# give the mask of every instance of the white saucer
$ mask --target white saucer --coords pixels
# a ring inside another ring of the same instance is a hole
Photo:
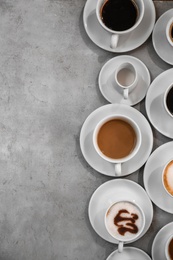
[[[90,38],[96,45],[105,50],[118,53],[121,52],[126,52],[134,49],[138,47],[144,43],[150,35],[153,29],[155,21],[155,8],[152,0],[144,0],[145,10],[143,19],[138,27],[131,33],[125,36],[120,36],[119,43],[118,41],[118,46],[114,49],[110,48],[111,34],[102,28],[98,21],[96,17],[96,6],[97,0],[87,0],[87,1],[84,8],[83,17],[84,29],[85,27],[86,32]]]
[[[116,103],[130,105],[134,105],[141,101],[145,96],[147,91],[150,84],[150,74],[147,68],[143,62],[136,58],[132,56],[126,55],[122,55],[111,59],[103,66],[100,72],[98,82],[99,80],[99,84],[100,90],[103,96],[111,103]],[[122,92],[117,85],[115,81],[115,70],[117,66],[124,62],[128,62],[132,63],[135,67],[137,71],[139,78],[137,85],[133,91],[129,94],[129,98],[124,100]]]
[[[160,230],[155,237],[154,242],[153,240],[152,251],[152,259],[155,260],[166,260],[165,253],[164,255],[165,249],[165,245],[169,237],[172,235],[173,231],[173,222],[170,223],[166,225],[161,229]]]
[[[151,258],[143,251],[137,248],[133,247],[124,247],[123,252],[121,253],[117,252],[119,251],[117,250],[110,254],[109,257],[105,260],[129,260],[133,259],[140,260],[151,260]]]
[[[167,40],[166,35],[166,26],[169,20],[173,15],[173,9],[170,9],[170,10],[164,13],[157,21],[154,28],[152,36],[153,45],[155,50],[159,57],[169,64],[173,65],[173,57],[172,52],[173,54],[173,48],[169,43]]]
[[[151,84],[149,88],[147,93],[145,102],[147,115],[152,124],[159,132],[168,137],[173,138],[173,119],[169,116],[164,107],[163,102],[163,98],[165,90],[173,83],[173,69],[170,69],[165,71],[155,78],[153,82]]]
[[[145,215],[146,221],[144,229],[140,236],[129,243],[134,242],[144,235],[150,226],[153,216],[153,207],[151,202],[146,192],[140,185],[135,182],[129,180],[123,179],[115,179],[105,183],[98,187],[91,197],[88,210],[89,218],[91,224],[96,233],[105,240],[118,245],[118,241],[111,236],[106,229],[104,223],[104,216],[107,208],[115,202],[119,200],[130,200],[136,202],[143,210]]]
[[[107,116],[112,115],[116,115],[116,114],[129,116],[131,118],[139,125],[141,131],[142,137],[142,143],[140,148],[137,154],[133,158],[126,162],[122,164],[122,176],[128,175],[128,174],[132,173],[140,168],[145,163],[149,156],[151,152],[153,144],[153,136],[151,128],[148,122],[144,116],[137,110],[132,107],[126,105],[112,104],[108,104],[97,109],[90,114],[85,121],[82,127],[80,135],[80,145],[82,153],[85,159],[91,167],[92,167],[97,171],[101,173],[106,175],[115,177],[114,164],[108,162],[101,158],[97,153],[94,148],[92,139],[93,131],[98,122]]]
[[[160,208],[165,211],[171,213],[173,213],[173,199],[165,190],[162,184],[162,171],[165,165],[168,161],[172,159],[173,146],[173,142],[169,142],[165,144],[164,144],[159,147],[152,153],[145,166],[143,175],[144,181],[144,185],[147,192],[152,201]]]

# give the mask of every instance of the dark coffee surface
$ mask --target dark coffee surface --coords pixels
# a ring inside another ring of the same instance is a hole
[[[135,24],[137,17],[138,13],[136,4],[131,0],[106,0],[104,4],[101,11],[101,17],[104,24],[110,29],[117,31],[122,31],[126,30],[130,28]]]
[[[173,238],[172,238],[169,244],[168,249],[169,255],[171,260],[173,260]]]
[[[171,38],[173,41],[173,25],[172,23],[171,30]]]
[[[167,95],[166,102],[167,107],[171,114],[173,114],[173,86],[169,91]]]
[[[136,144],[136,134],[134,130],[130,124],[125,121],[119,119],[115,119],[107,122],[102,126],[98,134],[97,140],[98,144],[98,145],[103,154],[113,159],[119,159],[128,156],[133,150]]]

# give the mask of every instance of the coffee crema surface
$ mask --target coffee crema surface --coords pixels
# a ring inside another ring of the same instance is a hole
[[[108,211],[106,215],[106,224],[110,234],[116,238],[121,240],[122,239],[133,239],[138,233],[141,229],[142,228],[143,220],[142,215],[139,209],[134,204],[124,201],[126,202],[119,202],[114,204]]]
[[[173,160],[169,162],[164,171],[163,179],[164,185],[167,191],[173,196]]]
[[[129,29],[135,25],[138,15],[138,8],[134,0],[106,0],[103,5],[101,9],[101,18],[104,24],[110,29],[116,31],[124,31]]]
[[[172,42],[173,42],[173,22],[170,26],[169,32],[169,36]]]
[[[171,260],[173,260],[173,238],[172,238],[169,243],[168,248],[168,253]]]
[[[119,119],[113,119],[103,124],[98,133],[97,138],[97,143],[100,150],[104,155],[112,159],[119,159],[123,158],[127,156],[134,150],[136,143],[137,140],[135,131],[131,125],[127,122],[123,120]]]

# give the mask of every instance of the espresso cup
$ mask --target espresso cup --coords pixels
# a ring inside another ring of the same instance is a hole
[[[166,28],[166,35],[167,39],[171,46],[173,46],[173,18],[171,18],[168,22]]]
[[[138,82],[138,74],[134,65],[128,62],[124,63],[123,63],[118,66],[115,71],[115,81],[117,86],[119,87],[123,94],[124,99],[128,99],[130,91],[131,92],[133,91],[136,86]]]
[[[165,256],[167,260],[172,260],[173,258],[173,233],[168,239],[165,246]]]
[[[134,202],[126,200],[122,200],[120,201],[114,202],[106,211],[104,220],[106,229],[111,236],[115,239],[118,240],[118,251],[120,254],[123,250],[123,247],[125,242],[130,242],[139,237],[143,230],[145,226],[145,215],[141,207]]]
[[[113,115],[106,117],[97,124],[93,132],[93,144],[95,149],[99,156],[100,156],[105,160],[115,165],[115,175],[120,176],[122,173],[122,164],[127,161],[131,159],[135,156],[139,149],[141,145],[141,132],[138,126],[134,120],[127,116],[121,115]]]
[[[167,113],[173,118],[173,82],[167,89],[165,92],[164,97],[164,106]]]
[[[96,11],[96,15],[99,22],[102,27],[107,31],[112,34],[110,44],[111,48],[115,49],[117,46],[119,38],[121,35],[125,35],[132,32],[134,30],[138,27],[141,22],[144,15],[144,0],[111,0],[97,0]]]
[[[164,167],[162,174],[162,183],[165,190],[172,198],[173,196],[173,157]]]

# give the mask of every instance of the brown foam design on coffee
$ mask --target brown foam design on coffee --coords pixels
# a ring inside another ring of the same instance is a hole
[[[106,226],[108,230],[109,233],[114,237],[119,240],[123,239],[127,240],[131,240],[135,238],[140,232],[143,226],[144,220],[142,214],[140,210],[137,206],[130,202],[125,201],[121,201],[112,205],[109,209],[106,215]]]
[[[138,218],[138,215],[134,213],[132,213],[130,214],[128,210],[124,209],[122,209],[122,211],[121,209],[115,217],[114,220],[114,224],[118,227],[118,231],[120,235],[124,236],[126,232],[131,232],[129,233],[136,234],[138,232],[138,228],[135,223]],[[129,217],[124,217],[122,214],[124,213],[128,213],[129,215]],[[122,221],[126,221],[126,226],[122,225]]]
[[[134,150],[136,143],[136,135],[135,131],[131,125],[127,122],[123,120],[119,119],[114,119],[105,123],[100,129],[98,134],[97,139],[98,146],[102,153],[108,157],[114,159],[118,159],[123,158],[127,156]]]
[[[169,162],[164,171],[163,179],[164,185],[167,191],[173,196],[173,160]]]

